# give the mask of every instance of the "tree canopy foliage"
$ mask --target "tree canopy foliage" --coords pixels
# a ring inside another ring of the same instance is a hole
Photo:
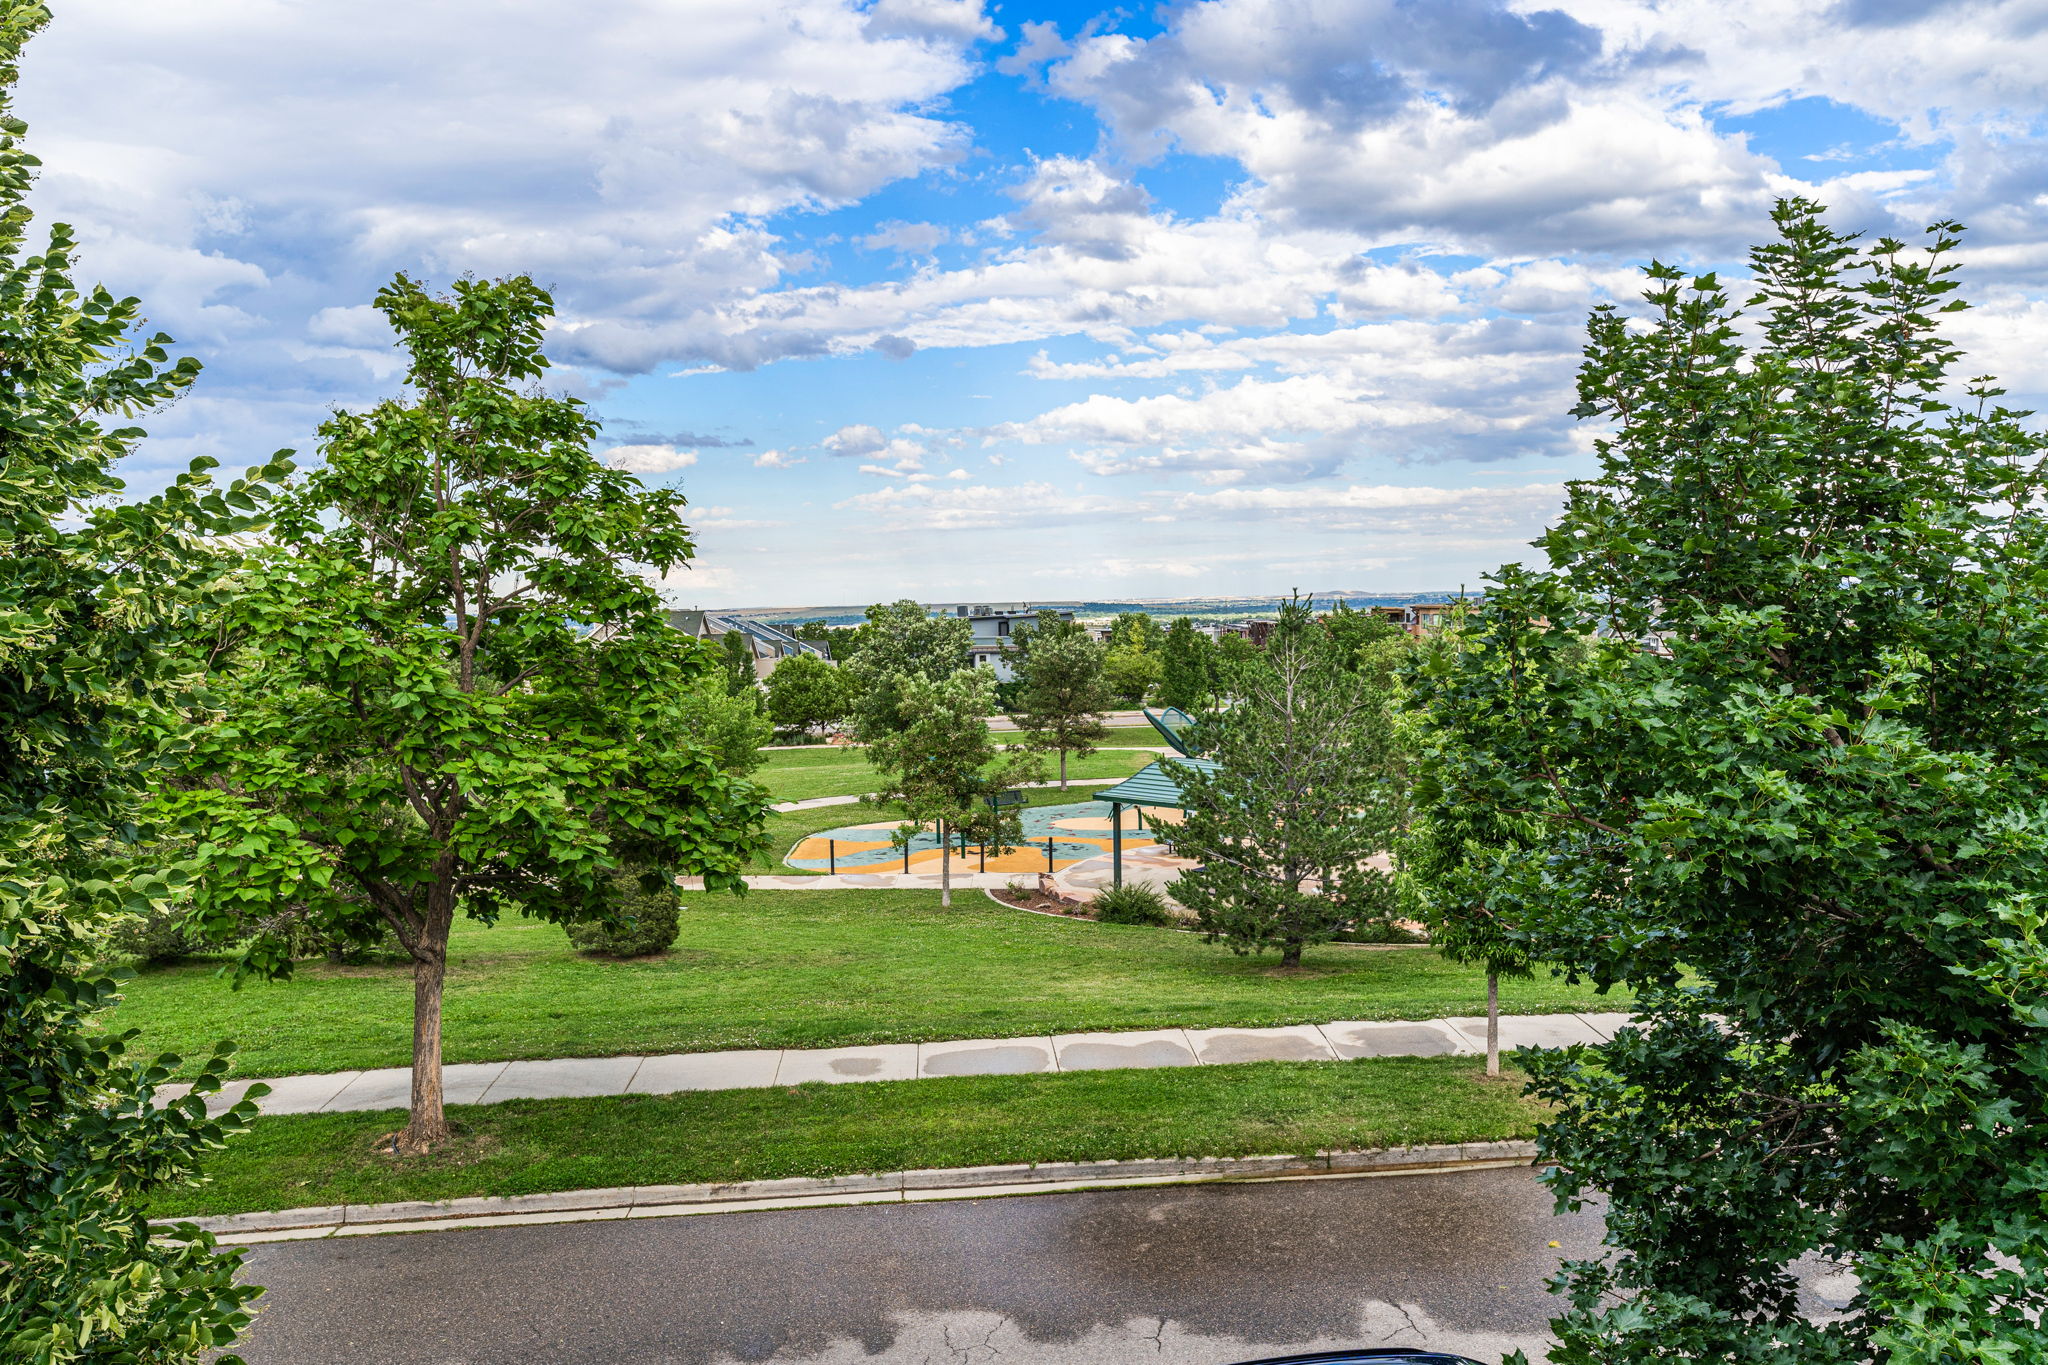
[[[1020,839],[1020,821],[1013,810],[992,810],[985,798],[1036,776],[1035,764],[1027,753],[998,749],[985,720],[993,703],[993,673],[987,669],[963,668],[936,680],[901,674],[890,682],[904,721],[872,743],[866,756],[884,780],[885,789],[868,798],[873,804],[898,806],[910,819],[895,834],[896,843],[907,846],[925,824],[933,825],[940,843],[942,904],[950,908],[951,842],[958,837],[993,848],[1005,849]]]
[[[1108,734],[1103,717],[1115,700],[1104,679],[1103,648],[1082,630],[1073,629],[1036,640],[1025,659],[1018,724],[1039,751],[1058,754],[1060,785],[1066,789],[1069,755],[1086,756]]]
[[[680,493],[649,489],[590,453],[596,427],[581,402],[539,389],[550,298],[527,278],[462,282],[438,297],[401,274],[375,300],[407,351],[409,393],[363,412],[340,412],[320,428],[325,462],[279,502],[270,548],[251,557],[210,648],[220,695],[162,799],[211,869],[196,898],[200,923],[221,939],[246,933],[249,912],[296,908],[329,931],[368,937],[388,925],[415,965],[412,1113],[400,1146],[424,1150],[449,1135],[441,1105],[440,1005],[449,930],[457,913],[488,920],[509,910],[564,923],[619,914],[616,869],[704,875],[709,888],[739,888],[739,869],[760,840],[766,794],[728,771],[702,737],[688,697],[719,678],[718,651],[668,625],[645,572],[666,572],[692,553]],[[244,945],[245,971],[288,972],[290,943],[260,932]]]
[[[1384,917],[1391,907],[1391,881],[1371,860],[1389,850],[1400,806],[1387,769],[1393,741],[1388,691],[1349,665],[1344,651],[1299,600],[1285,603],[1267,650],[1231,670],[1220,685],[1231,701],[1198,716],[1198,734],[1214,771],[1170,759],[1162,760],[1184,791],[1184,819],[1158,831],[1173,853],[1201,864],[1178,879],[1173,892],[1210,936],[1243,953],[1278,947],[1284,967],[1298,966],[1304,946],[1327,940],[1347,925]]]
[[[1591,317],[1576,413],[1599,422],[1599,476],[1574,485],[1562,520],[1542,538],[1548,568],[1502,570],[1454,649],[1430,652],[1415,682],[1419,706],[1437,720],[1423,793],[1433,817],[1478,810],[1524,834],[1511,846],[1477,838],[1438,880],[1443,907],[1479,906],[1537,961],[1635,991],[1641,1022],[1604,1047],[1534,1057],[1535,1090],[1558,1107],[1541,1140],[1561,1202],[1605,1194],[1608,1254],[1566,1267],[1555,1363],[1691,1361],[1910,1365],[2048,1359],[2048,905],[2048,518],[2043,509],[2043,440],[1986,380],[1962,382],[1944,317],[1957,309],[1953,224],[1936,225],[1922,251],[1888,239],[1864,246],[1826,226],[1819,205],[1793,199],[1777,208],[1778,239],[1753,251],[1746,305],[1719,279],[1652,264],[1643,322],[1606,307]],[[1845,1263],[1860,1286],[1846,1313],[1820,1322],[1803,1316],[1791,1266],[1808,1253]]]
[[[166,335],[139,336],[139,301],[76,286],[71,231],[58,224],[33,252],[26,198],[36,166],[10,107],[22,48],[50,17],[40,3],[0,2],[0,1357],[27,1365],[184,1362],[232,1343],[260,1289],[236,1283],[240,1252],[224,1253],[192,1227],[181,1242],[153,1238],[142,1209],[154,1191],[197,1179],[200,1160],[255,1114],[248,1098],[210,1120],[203,1103],[219,1089],[230,1048],[218,1049],[188,1096],[161,1106],[152,1097],[181,1059],[129,1059],[128,1034],[106,1031],[104,1012],[117,998],[115,985],[92,961],[110,926],[163,909],[193,869],[145,862],[141,809],[147,769],[183,740],[176,702],[192,681],[175,646],[196,615],[224,599],[222,538],[251,528],[269,487],[291,468],[283,456],[220,488],[200,458],[161,495],[124,502],[116,466],[145,434],[128,420],[172,402],[195,381],[197,361],[169,358]]]
[[[857,737],[870,744],[909,725],[915,719],[900,698],[901,679],[919,679],[934,683],[965,667],[973,629],[966,618],[934,615],[914,600],[903,599],[894,603],[869,606],[858,649],[843,667],[857,692],[854,710]]]
[[[1191,714],[1207,704],[1214,686],[1215,648],[1210,639],[1199,631],[1190,618],[1177,617],[1166,632],[1161,651],[1161,672],[1158,687],[1158,701],[1163,706],[1177,708]]]
[[[811,654],[798,654],[782,660],[767,680],[767,711],[776,726],[801,733],[835,725],[849,714],[853,702],[843,670]]]

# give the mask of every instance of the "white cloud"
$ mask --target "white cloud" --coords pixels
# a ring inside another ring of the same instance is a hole
[[[613,468],[636,474],[655,475],[673,472],[696,464],[699,456],[695,451],[678,449],[670,444],[639,444],[613,447],[604,453],[605,461]]]
[[[821,442],[824,448],[836,456],[857,457],[871,455],[885,448],[886,440],[878,427],[866,424],[854,424],[841,427]]]
[[[793,457],[779,450],[771,449],[756,454],[751,461],[755,467],[770,469],[784,469],[807,463],[804,457]]]
[[[78,0],[65,6],[25,63],[20,105],[49,169],[36,194],[42,212],[78,223],[93,266],[118,291],[147,292],[153,319],[192,341],[295,332],[303,318],[361,304],[398,267],[437,277],[527,270],[558,287],[557,358],[635,372],[678,353],[639,347],[638,328],[779,282],[785,270],[776,236],[758,220],[783,210],[842,205],[964,155],[971,134],[934,104],[973,73],[964,46],[994,33],[975,0],[887,0],[866,13],[847,0],[692,0],[684,22],[671,0],[617,0],[571,8],[522,6],[514,23],[497,0],[365,0],[355,5],[160,5],[148,0]],[[742,365],[764,358],[737,343],[718,362]]]
[[[982,0],[876,0],[868,14],[868,26],[871,31],[884,34],[943,38],[959,42],[973,42],[1000,38],[1002,32],[983,12]]]
[[[942,530],[985,529],[1051,521],[1062,522],[1114,513],[1121,505],[1113,498],[1079,497],[1043,481],[1007,486],[922,483],[897,483],[835,503],[837,509],[862,513],[889,528],[915,527]]]
[[[869,251],[889,250],[903,254],[926,254],[954,238],[951,229],[933,223],[890,220],[878,225],[877,230],[857,239],[858,245]]]

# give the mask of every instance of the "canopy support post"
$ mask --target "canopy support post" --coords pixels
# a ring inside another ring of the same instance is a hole
[[[1123,883],[1123,849],[1121,817],[1124,809],[1121,803],[1112,802],[1112,885],[1120,888]]]

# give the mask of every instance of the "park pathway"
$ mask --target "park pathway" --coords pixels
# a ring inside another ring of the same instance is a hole
[[[1327,1061],[1399,1056],[1470,1056],[1484,1051],[1485,1019],[1461,1017],[1421,1021],[1346,1021],[1272,1028],[1162,1029],[808,1049],[767,1049],[455,1064],[444,1067],[445,1100],[450,1104],[487,1104],[515,1099],[583,1097],[889,1080],[1225,1064],[1270,1060]],[[397,1067],[268,1079],[271,1092],[257,1101],[265,1114],[405,1109],[409,1102],[410,1070]],[[1502,1048],[1605,1042],[1629,1019],[1626,1014],[1557,1014],[1502,1017]],[[234,1080],[208,1103],[215,1114],[241,1098],[256,1079]],[[178,1083],[158,1089],[159,1102],[182,1096],[190,1086]]]

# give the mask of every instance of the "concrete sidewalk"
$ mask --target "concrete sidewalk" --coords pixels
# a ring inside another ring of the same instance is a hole
[[[1267,1060],[1333,1061],[1367,1057],[1472,1055],[1484,1051],[1485,1019],[1462,1017],[1423,1021],[1344,1021],[1273,1028],[1166,1029],[812,1049],[767,1049],[446,1065],[444,1098],[448,1104],[485,1104],[524,1098],[585,1097],[942,1077],[1227,1064]],[[409,1067],[273,1078],[258,1108],[267,1114],[405,1109],[409,1102]],[[1503,1016],[1502,1048],[1604,1042],[1629,1018],[1625,1014]],[[238,1101],[256,1079],[232,1081],[208,1103],[214,1113]],[[160,1087],[159,1102],[185,1094],[188,1084]]]

